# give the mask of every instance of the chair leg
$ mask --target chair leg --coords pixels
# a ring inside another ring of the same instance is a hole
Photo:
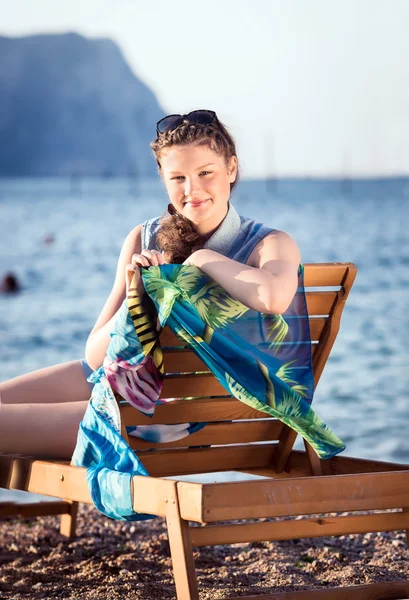
[[[78,502],[72,501],[66,501],[70,506],[70,512],[65,514],[61,514],[60,530],[60,534],[69,538],[72,539],[76,536],[76,527],[78,508]]]
[[[323,461],[320,460],[320,459],[309,443],[305,439],[303,440],[311,470],[311,474],[315,476],[320,476],[325,474]]]
[[[406,530],[405,532],[406,534],[407,546],[409,549],[409,530]],[[402,509],[402,512],[406,513],[409,512],[409,507],[406,507]]]
[[[197,581],[188,521],[183,520],[180,515],[176,490],[175,486],[172,496],[167,499],[168,507],[166,518],[172,562],[175,580],[176,592],[178,600],[199,600]]]

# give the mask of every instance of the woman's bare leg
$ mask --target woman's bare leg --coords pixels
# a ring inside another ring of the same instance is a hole
[[[40,458],[59,458],[70,459],[75,447],[79,424],[85,412],[91,392],[85,377],[80,361],[71,361],[29,373],[4,382],[0,384],[0,452],[36,456]]]

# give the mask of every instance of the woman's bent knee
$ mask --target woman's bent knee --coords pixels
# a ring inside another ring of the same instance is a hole
[[[3,404],[31,404],[79,402],[88,400],[91,392],[80,360],[76,360],[48,367],[22,375],[7,381],[0,383],[0,391]]]

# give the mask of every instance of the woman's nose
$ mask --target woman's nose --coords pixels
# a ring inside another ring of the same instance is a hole
[[[189,197],[193,197],[196,196],[200,194],[200,187],[199,182],[194,181],[190,180],[190,181],[186,179],[184,192],[186,197],[191,196]]]

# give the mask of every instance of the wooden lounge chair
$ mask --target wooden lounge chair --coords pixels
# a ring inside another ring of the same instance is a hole
[[[133,477],[134,510],[166,517],[178,600],[198,600],[198,593],[192,546],[197,546],[269,540],[278,540],[409,529],[409,466],[340,456],[324,461],[320,460],[307,443],[305,451],[293,451],[296,433],[280,422],[250,408],[230,396],[207,369],[200,359],[165,328],[161,335],[166,374],[162,397],[197,397],[197,400],[179,400],[158,406],[153,419],[144,416],[128,405],[120,405],[124,436],[140,457],[152,477]],[[63,513],[61,531],[64,535],[74,536],[77,502],[91,503],[84,469],[72,466],[67,462],[49,461],[3,455],[0,464],[0,487],[25,490],[66,499],[55,503],[54,511]],[[356,274],[356,267],[350,263],[305,265],[305,281],[313,344],[313,365],[316,385],[319,380],[339,329],[341,313]],[[310,591],[279,593],[245,598],[279,600],[374,600],[409,597],[409,580],[397,582]],[[180,441],[159,445],[127,437],[125,425],[186,422],[208,421],[208,427]],[[177,480],[179,475],[240,470],[254,477],[248,481],[224,481],[205,483]],[[376,510],[375,514],[295,519],[298,515],[369,511]],[[238,524],[232,521],[262,519],[276,517],[295,517],[291,520],[272,520]],[[389,509],[399,509],[399,512],[384,512]],[[255,475],[267,477],[255,479]]]

